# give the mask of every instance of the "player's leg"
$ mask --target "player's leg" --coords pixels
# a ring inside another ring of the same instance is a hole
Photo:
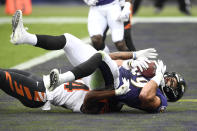
[[[190,8],[191,8],[191,4],[190,0],[178,0],[179,6],[179,10],[183,13],[187,15],[191,15]]]
[[[11,39],[11,42],[15,44],[19,44],[24,43],[33,45],[44,49],[51,50],[55,50],[64,49],[65,52],[72,65],[76,66],[77,65],[85,61],[93,55],[96,51],[94,48],[89,45],[85,44],[79,39],[72,35],[67,33],[63,35],[58,36],[42,35],[37,35],[28,33],[24,28],[22,18],[22,12],[17,10],[13,18],[13,23],[16,23],[11,25],[13,25],[13,31]]]
[[[133,42],[132,38],[131,29],[132,31],[131,27],[127,28],[126,28],[129,23],[125,22],[124,25],[125,23],[124,36],[125,42],[130,51],[136,51],[136,49]]]
[[[155,0],[154,7],[155,5],[155,13],[158,13],[156,14],[160,13],[164,6],[164,3],[167,1],[165,0]]]
[[[16,45],[21,44],[27,44],[39,47],[44,49],[51,50],[57,50],[61,49],[65,46],[66,42],[64,35],[56,36],[44,35],[40,35],[32,34],[26,31],[26,30],[23,24],[22,12],[21,10],[17,10],[14,15],[12,19],[12,29],[13,31],[11,37],[11,42]]]
[[[131,31],[132,27],[131,29],[132,25],[131,25],[133,14],[133,6],[131,6],[130,11],[131,9],[130,17],[128,21],[126,22],[124,22],[124,36],[125,42],[127,46],[130,51],[136,51],[136,49],[133,43]]]
[[[140,3],[141,5],[142,0],[134,0],[133,5],[133,14],[135,15],[139,9],[140,7]]]
[[[25,77],[39,81],[42,81],[42,78],[40,77],[38,77],[32,73],[25,71],[14,69],[4,69],[0,68],[0,70],[4,71],[11,72],[25,76]]]
[[[47,79],[49,80],[45,79],[45,83],[49,83],[47,87],[49,87],[49,90],[52,90],[59,85],[65,82],[76,80],[87,76],[93,74],[91,78],[90,87],[92,89],[102,89],[107,86],[107,87],[112,86],[117,87],[119,83],[119,74],[118,67],[114,61],[112,60],[108,54],[102,51],[100,51],[92,56],[92,57],[85,62],[75,67],[71,70],[65,73],[61,74],[60,75],[57,69],[51,71],[49,78]]]
[[[1,89],[6,93],[11,96],[16,98],[17,99],[25,106],[32,108],[37,108],[42,106],[45,104],[46,98],[44,83],[40,77],[40,81],[36,81],[39,79],[36,80],[25,76],[23,74],[27,74],[25,73],[21,74],[11,71],[0,70],[0,89]]]
[[[109,26],[107,26],[103,34],[103,42],[104,48],[100,50],[106,51],[104,52],[109,53],[110,53],[110,51],[108,47],[105,43],[106,37],[107,37],[107,33],[109,29]]]
[[[126,45],[124,39],[123,41],[124,33],[124,26],[123,22],[117,21],[117,19],[121,11],[121,9],[119,5],[120,4],[114,4],[107,7],[108,9],[109,7],[107,14],[108,26],[109,26],[111,30],[112,40],[114,44],[115,42],[116,48],[120,51],[128,51],[128,49]]]
[[[66,44],[64,48],[63,48],[65,52],[67,57],[72,65],[75,66],[76,66],[86,61],[87,60],[97,52],[92,46],[88,44],[84,44],[81,40],[74,36],[68,33],[65,33],[64,35],[66,39]]]
[[[102,61],[102,57],[100,53],[96,53],[86,61],[76,66],[72,69],[71,70],[61,74],[58,73],[60,72],[56,69],[55,69],[51,71],[49,76],[45,76],[44,78],[44,82],[46,85],[46,86],[50,91],[57,87],[57,86],[62,84],[66,82],[77,80],[90,75],[98,68]]]
[[[103,42],[103,33],[105,30],[107,26],[107,21],[105,17],[105,10],[103,10],[103,6],[98,6],[100,7],[94,6],[96,7],[90,7],[90,10],[88,16],[88,31],[91,38],[92,43],[94,48],[97,50],[103,50],[105,46]]]

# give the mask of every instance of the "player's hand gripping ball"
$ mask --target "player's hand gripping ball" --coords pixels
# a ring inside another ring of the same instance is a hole
[[[149,66],[147,69],[143,69],[142,73],[138,67],[138,70],[144,77],[151,78],[154,76],[155,76],[156,68],[156,64],[154,62],[148,63],[148,67]]]

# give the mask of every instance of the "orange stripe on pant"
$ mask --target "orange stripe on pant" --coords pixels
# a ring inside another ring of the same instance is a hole
[[[6,80],[10,81],[9,82],[10,87],[12,91],[14,91],[13,82],[12,84],[12,79],[11,75],[7,72],[5,72],[6,76]]]
[[[24,94],[23,89],[21,84],[19,84],[19,88],[17,83],[18,82],[14,81],[15,87],[17,94],[22,95],[20,96],[24,96]]]
[[[30,92],[28,88],[24,86],[24,89],[28,99],[31,100],[32,100],[32,97]]]

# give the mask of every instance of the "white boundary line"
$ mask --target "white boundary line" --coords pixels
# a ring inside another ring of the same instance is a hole
[[[27,18],[23,18],[24,23],[27,24],[60,24],[64,23],[69,24],[86,23],[87,23],[87,18],[85,17],[40,17],[42,18],[38,17],[27,17],[29,18],[25,17]],[[13,18],[10,17],[0,17],[0,24],[7,24],[11,23],[11,19]]]
[[[186,23],[184,22],[193,23],[197,23],[197,17],[158,17],[146,17],[148,18],[142,17],[134,17],[132,22],[133,24],[140,23]],[[72,23],[87,23],[87,18],[79,17],[49,17],[45,18],[41,17],[43,18],[24,18],[24,23],[29,24],[47,23],[51,24]],[[22,70],[27,69],[32,67],[43,63],[50,60],[58,57],[64,54],[64,51],[62,50],[58,50],[60,51],[52,51],[43,55],[39,57],[37,57],[26,62],[15,66],[11,68],[17,69],[21,69]],[[7,24],[11,23],[11,18],[5,17],[0,17],[0,24]],[[87,37],[81,40],[85,42],[85,43],[89,43],[90,41],[89,37]]]
[[[47,24],[60,24],[64,23],[69,24],[73,24],[82,23],[86,24],[87,22],[87,18],[85,17],[40,17],[42,18],[36,17],[30,17],[26,18],[23,18],[24,22],[24,23],[29,24],[36,24],[40,23]],[[186,23],[184,22],[193,23],[197,23],[197,17],[135,17],[131,20],[133,20],[133,23],[142,23],[140,22],[147,23],[154,23],[152,22],[159,23],[168,23],[166,22],[175,23]],[[11,23],[11,17],[0,17],[0,24],[7,24]]]

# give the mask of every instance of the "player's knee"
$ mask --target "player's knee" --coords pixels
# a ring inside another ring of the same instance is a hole
[[[129,50],[126,45],[124,40],[116,42],[115,41],[116,48],[120,51],[128,51]]]
[[[93,46],[96,50],[103,50],[105,46],[104,47],[103,39],[101,35],[94,35],[96,36],[92,36],[91,38]]]

